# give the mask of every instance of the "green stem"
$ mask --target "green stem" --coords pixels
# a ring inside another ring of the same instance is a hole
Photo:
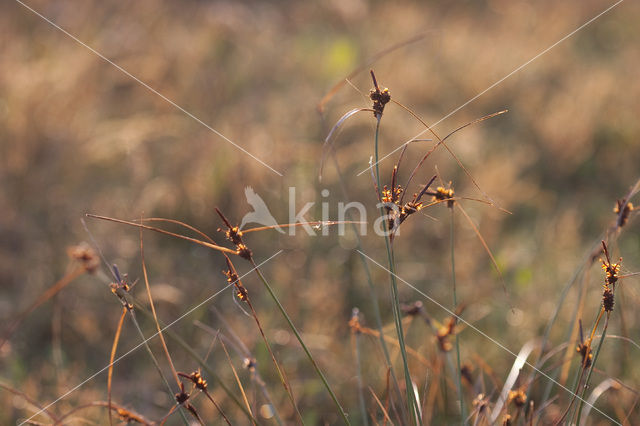
[[[466,416],[464,404],[462,388],[461,371],[460,346],[458,333],[455,333],[456,357],[457,364],[455,373],[457,380],[457,389],[460,406],[461,424],[464,424]],[[451,262],[453,293],[453,304],[452,311],[456,312],[458,304],[457,299],[456,281],[455,262],[454,235],[454,209],[450,208],[451,213],[450,228],[450,240]]]
[[[392,248],[385,214],[384,206],[380,203],[380,208],[384,232],[390,275],[391,286],[392,308],[403,364],[407,397],[407,404],[410,414],[413,413],[410,417],[413,424],[421,423],[421,418],[409,370],[404,337],[403,327],[401,319],[399,298],[398,294]],[[379,142],[380,117],[377,117],[375,136],[375,157],[376,175],[378,190],[382,188],[380,179],[378,146]]]
[[[264,276],[261,271],[253,260],[250,260],[253,266],[263,284],[274,301],[294,334],[302,347],[306,355],[310,361],[336,406],[345,424],[350,425],[348,418],[346,413],[340,404],[335,394],[332,390],[327,380],[323,374],[295,326]]]
[[[599,354],[603,343],[605,339],[609,321],[610,313],[611,312],[607,312],[605,319],[605,323],[603,329],[596,351],[593,357],[591,365],[586,379],[580,396],[580,400],[579,405],[577,411],[577,418],[575,424],[579,426],[580,424],[582,409],[584,402],[584,397],[593,371]]]
[[[371,274],[367,258],[365,257],[361,239],[355,222],[351,224],[356,240],[358,254],[364,269],[369,290],[369,294],[372,304],[377,331],[379,332],[379,338],[388,370],[390,371],[392,382],[399,398],[401,398],[401,393],[395,372],[392,365],[391,359],[386,341],[377,293]],[[332,155],[339,179],[339,180],[344,199],[349,199],[342,175],[334,154]],[[402,413],[405,418],[407,414],[404,405],[400,405]],[[346,214],[349,220],[353,219],[351,213],[347,210]]]

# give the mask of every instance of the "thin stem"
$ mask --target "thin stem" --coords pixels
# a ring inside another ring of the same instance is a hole
[[[451,215],[450,226],[450,241],[451,261],[453,296],[453,304],[452,311],[456,312],[458,304],[457,299],[456,279],[455,262],[454,233],[455,224],[454,209],[450,208]],[[461,371],[460,346],[458,333],[455,333],[456,359],[457,363],[456,368],[456,373],[457,383],[456,383],[460,406],[461,424],[464,424],[466,416],[462,390]]]
[[[144,346],[152,360],[153,363],[158,372],[166,386],[168,390],[171,399],[175,402],[173,390],[171,388],[156,358],[147,342],[149,341],[145,336],[136,318],[135,312],[133,310],[129,310],[131,318],[139,334],[143,341]],[[176,403],[174,407],[176,406],[181,409],[178,410],[186,426],[190,425],[182,409],[182,406]],[[153,319],[153,315],[150,314]]]
[[[302,416],[298,408],[293,395],[288,381],[278,362],[275,357],[267,338],[264,332],[253,305],[247,295],[246,301],[251,310],[252,315],[255,320],[257,325],[266,347],[276,368],[278,375],[283,386],[287,394],[296,414],[300,420],[301,424],[305,424],[304,423]]]
[[[356,239],[357,251],[365,272],[367,282],[369,290],[369,295],[371,300],[379,338],[387,368],[390,372],[393,385],[397,393],[399,398],[401,398],[401,394],[396,375],[392,365],[391,359],[386,341],[378,297],[375,285],[374,285],[369,265],[365,256],[361,238],[356,226],[356,222],[352,220],[349,221],[352,227],[353,233]],[[339,165],[334,155],[332,155],[343,195],[344,199],[349,199],[342,174],[340,170]],[[349,219],[352,219],[350,209],[346,213]],[[406,412],[401,404],[403,415],[406,416]]]
[[[385,243],[387,254],[390,273],[390,282],[392,301],[392,309],[404,368],[405,382],[407,397],[407,403],[412,423],[415,424],[421,421],[419,411],[413,390],[413,386],[409,370],[404,339],[404,335],[400,311],[400,305],[395,275],[395,271],[392,248],[386,220],[384,206],[380,203],[380,209],[385,237]],[[380,116],[378,116],[376,124],[374,148],[375,152],[375,158],[376,176],[378,188],[382,188],[380,179],[379,164],[378,160],[379,156],[378,148],[379,142]]]
[[[356,364],[357,374],[358,392],[359,402],[362,419],[362,425],[369,426],[368,416],[364,399],[363,390],[363,385],[361,364],[360,341],[360,332],[358,331],[354,334],[355,346]]]
[[[291,319],[277,297],[256,263],[251,259],[250,261],[263,284],[272,298],[294,334],[314,368],[324,385],[324,386],[330,395],[340,414],[345,424],[350,425],[347,415],[342,407],[324,375],[319,368],[316,362]]]
[[[209,376],[207,379],[213,379],[225,392],[230,399],[232,401],[239,407],[252,423],[257,421],[242,403],[220,377],[194,349],[191,345],[186,342],[178,335],[166,326],[160,319],[159,322],[165,334],[172,339],[184,350],[188,353],[190,357],[194,359]],[[132,302],[137,310],[141,312],[150,319],[154,319],[152,313],[140,302],[133,298],[132,297]]]
[[[575,424],[580,426],[580,422],[584,401],[584,397],[593,371],[599,354],[603,343],[605,339],[609,321],[610,316],[610,312],[607,312],[605,319],[605,323],[603,329],[597,348],[592,360],[591,366],[588,373],[581,393],[580,402],[577,411],[577,418]],[[597,319],[599,320],[601,316]],[[595,333],[595,326],[594,331]],[[593,332],[592,337],[593,339]]]
[[[112,346],[109,364],[107,389],[108,391],[108,403],[110,409],[112,400],[111,397],[111,388],[113,371],[114,361],[115,356],[119,340],[120,335],[125,317],[127,312],[127,308],[123,306],[123,310],[117,327],[116,332]],[[112,414],[109,408],[109,424],[113,426]]]

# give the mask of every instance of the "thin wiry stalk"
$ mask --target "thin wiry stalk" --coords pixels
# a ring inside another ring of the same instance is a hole
[[[108,402],[110,408],[111,406],[111,389],[114,361],[115,356],[125,316],[127,312],[127,308],[123,306],[123,310],[117,327],[116,332],[113,343],[109,362],[108,379],[107,387],[108,397]],[[109,409],[109,424],[113,425],[111,409]]]
[[[345,411],[342,407],[324,375],[320,369],[291,319],[277,297],[256,263],[251,259],[250,261],[260,279],[283,316],[303,349],[307,357],[313,366],[317,374],[321,379],[324,386],[330,395],[340,414],[345,424],[350,425],[350,422]]]
[[[582,405],[584,393],[586,391],[587,381],[585,383],[583,391],[581,393],[579,390],[582,379],[587,368],[588,356],[591,352],[591,346],[594,336],[604,312],[605,312],[604,307],[602,307],[595,322],[589,338],[586,342],[585,356],[584,356],[580,366],[578,377],[575,384],[570,402],[567,408],[561,417],[556,423],[556,425],[560,424],[567,416],[570,412],[573,414],[569,417],[573,417],[575,410],[571,411],[572,408],[576,398],[580,398],[580,409]],[[590,368],[588,375],[589,377],[592,371]],[[590,367],[593,368],[593,359]],[[603,344],[601,339],[599,345]],[[608,322],[608,314],[607,316],[607,324]],[[581,396],[577,396],[579,392]]]
[[[450,218],[450,244],[452,279],[453,306],[451,310],[455,312],[458,306],[457,297],[456,281],[455,258],[454,236],[455,228],[455,223],[454,210],[452,207],[450,210],[451,217]],[[456,359],[456,384],[460,405],[461,424],[464,424],[466,417],[463,395],[462,388],[461,370],[460,349],[458,333],[455,333]]]
[[[401,397],[401,394],[396,375],[394,371],[386,342],[383,326],[378,297],[376,288],[373,282],[370,268],[366,258],[363,254],[364,251],[361,238],[354,221],[350,221],[353,232],[356,238],[357,251],[365,272],[370,297],[379,338],[386,364],[386,366],[390,372],[392,381],[399,398]],[[335,152],[331,151],[343,195],[344,199],[349,199],[342,174],[335,156]],[[402,413],[406,416],[405,407],[401,403]],[[351,218],[351,212],[347,210],[348,217]]]
[[[139,334],[142,339],[144,346],[148,353],[151,358],[154,365],[162,379],[167,389],[171,400],[175,401],[174,397],[174,393],[159,364],[156,358],[147,342],[149,341],[144,334],[138,322],[134,311],[130,309],[130,316]],[[183,411],[181,406],[176,403],[175,406],[177,406],[181,409],[178,410],[186,426],[189,426],[189,423]],[[149,312],[149,314],[153,320],[154,317]]]
[[[245,392],[244,387],[243,387],[236,370],[232,362],[225,344],[224,343],[223,339],[221,339],[220,342],[233,373],[237,384],[241,392],[243,399],[248,410],[251,411],[251,407]]]
[[[144,281],[153,317],[154,322],[156,326],[161,343],[172,373],[177,384],[178,388],[180,388],[180,381],[167,347],[156,313],[154,303],[152,298],[146,265],[144,255],[144,249],[142,232],[142,228],[139,229],[140,237],[140,250]],[[180,414],[185,423],[189,425],[189,423],[182,409],[182,405],[178,404]],[[157,365],[157,361],[154,361]]]
[[[180,381],[178,377],[177,372],[175,368],[167,347],[161,328],[159,324],[155,307],[151,293],[147,270],[145,261],[144,252],[143,238],[142,233],[142,229],[140,229],[140,250],[142,267],[144,280],[148,298],[156,327],[163,348],[168,362],[175,380],[178,386],[180,386]]]
[[[580,402],[577,411],[577,418],[575,424],[580,425],[580,423],[584,401],[584,397],[592,374],[599,354],[603,343],[605,339],[608,327],[610,315],[610,312],[607,312],[603,329],[600,339],[592,360],[591,366],[587,375],[580,397]]]
[[[118,219],[97,215],[90,214],[86,214],[86,216],[98,219],[105,220],[128,225],[157,232],[163,234],[186,240],[221,252],[236,255],[235,251],[228,248],[220,246],[200,240],[179,234],[174,233],[166,230],[141,224],[134,222]]]
[[[30,404],[37,408],[39,411],[37,414],[43,413],[47,416],[56,424],[60,423],[60,419],[53,414],[48,408],[43,406],[35,400],[23,392],[17,389],[15,389],[1,382],[0,383],[0,388],[1,388],[13,394],[22,398]]]
[[[400,304],[398,294],[392,250],[387,224],[385,217],[384,205],[380,205],[386,247],[390,273],[392,304],[392,309],[402,357],[404,370],[406,391],[407,395],[407,404],[412,423],[421,423],[420,415],[413,391],[413,387],[408,365],[404,339],[404,335],[400,311]],[[377,116],[374,144],[376,167],[377,188],[381,188],[378,155],[380,121],[381,117]]]
[[[365,426],[369,425],[363,391],[363,384],[361,363],[360,342],[360,332],[356,331],[354,334],[354,338],[356,361],[357,380],[358,388],[358,395],[362,421]],[[358,313],[353,313],[356,315]]]
[[[393,426],[393,423],[386,409],[371,387],[370,387],[368,388],[374,399],[378,405],[382,412],[384,416],[384,424],[386,425],[387,420],[391,426]]]
[[[35,302],[19,314],[14,319],[3,333],[0,342],[0,350],[11,337],[20,324],[37,308],[42,304],[51,298],[88,270],[83,266],[81,265],[66,275],[46,290],[37,298]]]
[[[175,341],[182,349],[186,351],[189,356],[197,362],[200,366],[208,375],[208,380],[213,379],[225,392],[230,399],[238,406],[251,422],[256,422],[257,420],[253,417],[252,413],[247,410],[242,403],[220,377],[194,349],[191,345],[186,342],[178,335],[170,329],[160,320],[158,320],[166,335]],[[138,301],[132,297],[132,302],[137,310],[141,312],[146,316],[151,319],[153,318],[151,312]]]
[[[251,310],[251,314],[255,320],[263,340],[268,351],[275,366],[280,380],[288,396],[296,414],[303,425],[304,423],[303,418],[299,410],[294,397],[289,383],[284,373],[275,357],[270,344],[264,332],[253,305],[250,301],[249,297],[247,295],[246,301]]]
[[[253,358],[250,352],[244,345],[244,343],[237,338],[237,334],[217,309],[213,306],[213,311],[217,317],[223,324],[228,329],[230,337],[220,334],[222,340],[226,339],[228,344],[230,344],[239,355],[248,358]],[[256,368],[251,375],[251,379],[260,389],[262,394],[273,410],[277,423],[282,426],[283,422],[269,393],[264,382]],[[209,334],[215,334],[216,332],[210,327],[196,320],[195,324]],[[231,337],[235,338],[234,342]]]
[[[126,413],[128,423],[132,422],[150,426],[155,425],[155,423],[146,419],[146,418],[139,414],[126,409],[124,407],[117,404],[104,401],[95,401],[75,407],[60,417],[54,424],[59,425],[69,424],[67,422],[63,421],[78,411],[93,407],[106,407],[110,412],[114,411],[119,414],[123,414]]]
[[[587,256],[575,271],[573,275],[564,287],[558,299],[554,312],[545,329],[541,342],[541,346],[542,350],[537,360],[530,380],[533,381],[537,374],[540,367],[540,361],[544,354],[544,349],[549,339],[550,333],[558,318],[565,300],[571,289],[584,273],[585,268],[589,262],[590,254],[594,249],[590,249]],[[545,401],[549,398],[554,382],[549,381],[543,393],[543,396],[541,400]],[[558,375],[553,373],[549,375],[555,380]],[[527,395],[528,401],[531,393],[531,387]],[[571,327],[575,326],[575,321],[573,321]],[[536,422],[537,425],[540,419],[540,417]],[[598,241],[598,246],[601,244]]]

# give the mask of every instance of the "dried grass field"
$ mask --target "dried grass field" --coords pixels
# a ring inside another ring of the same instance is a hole
[[[19,0],[0,3],[0,424],[349,424],[358,425],[469,424],[473,425],[640,424],[640,239],[636,207],[640,188],[640,4],[630,1],[367,2],[363,0],[123,2]]]

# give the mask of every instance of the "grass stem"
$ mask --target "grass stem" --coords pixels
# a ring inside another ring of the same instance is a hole
[[[400,305],[396,280],[392,248],[386,220],[386,216],[384,206],[380,203],[380,209],[385,239],[390,275],[390,281],[392,305],[392,309],[403,363],[407,398],[407,404],[411,419],[413,424],[421,424],[421,418],[415,395],[409,369],[404,339],[403,325],[401,320]],[[381,190],[381,185],[379,167],[379,143],[380,115],[377,118],[374,143],[377,186]]]

